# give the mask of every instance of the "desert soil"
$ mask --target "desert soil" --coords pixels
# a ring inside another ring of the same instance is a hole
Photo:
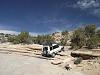
[[[72,70],[68,71],[61,68],[57,66],[51,64],[48,60],[44,59],[43,59],[32,57],[25,56],[13,54],[6,54],[0,53],[0,75],[84,75],[80,72],[79,72]]]
[[[54,58],[53,59],[51,58],[42,57],[41,54],[41,47],[43,46],[35,45],[36,44],[30,45],[15,45],[9,44],[11,45],[7,44],[0,44],[0,75],[100,75],[100,59],[98,60],[86,60],[82,61],[82,63],[78,65],[74,65],[73,62],[74,61],[68,61],[74,58],[70,56],[71,50],[68,50],[67,46],[66,48],[65,46],[65,51],[60,53]],[[72,67],[72,69],[67,71],[64,67],[66,64],[66,62],[66,60],[68,65],[69,63]],[[50,62],[54,62],[56,63],[63,62],[61,61],[65,62],[65,63],[63,63],[59,65],[55,65]]]

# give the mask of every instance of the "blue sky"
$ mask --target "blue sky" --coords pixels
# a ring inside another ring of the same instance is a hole
[[[88,24],[96,24],[100,29],[100,0],[0,0],[0,32],[5,32],[5,33],[9,32],[10,33],[17,33],[21,31],[27,31],[32,32],[30,33],[34,35],[38,34],[51,33],[56,31],[71,30],[72,30],[78,27]]]

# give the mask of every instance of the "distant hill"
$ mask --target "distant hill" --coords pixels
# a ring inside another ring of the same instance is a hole
[[[73,34],[73,31],[69,31],[71,32],[68,32],[68,34],[66,38],[65,35],[62,35],[62,32],[56,32],[52,34],[52,36],[54,39],[56,43],[60,43],[62,39],[68,38],[67,39],[69,40],[66,42],[70,43],[71,38]]]

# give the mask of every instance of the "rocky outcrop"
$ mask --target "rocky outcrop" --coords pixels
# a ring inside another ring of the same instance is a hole
[[[88,59],[96,57],[100,57],[100,51],[92,50],[76,50],[78,51],[73,51],[71,52],[71,56],[76,57],[82,57],[84,59]]]

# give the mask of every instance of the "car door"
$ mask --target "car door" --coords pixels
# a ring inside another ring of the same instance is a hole
[[[53,52],[57,53],[58,51],[59,53],[59,46],[58,45],[54,45],[53,48]]]

